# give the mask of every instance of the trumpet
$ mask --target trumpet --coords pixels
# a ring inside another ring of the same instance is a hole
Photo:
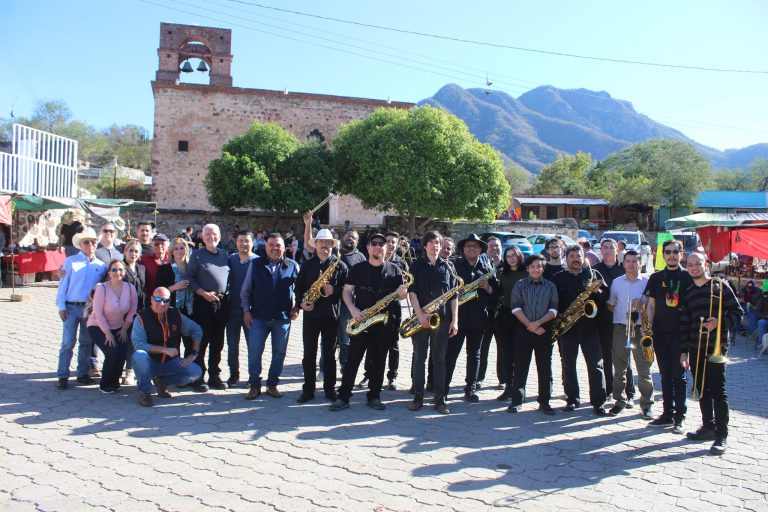
[[[722,332],[722,314],[723,286],[728,286],[722,279],[712,276],[710,283],[709,319],[713,317],[714,307],[714,302],[717,295],[717,326],[715,332],[715,344],[712,354],[707,354],[711,332],[704,325],[706,318],[700,317],[699,330],[696,359],[696,365],[694,373],[694,380],[692,392],[692,399],[696,400],[700,398],[703,393],[707,365],[708,363],[721,364],[728,362],[728,358],[722,354],[721,334]],[[699,373],[701,373],[701,379],[699,380]],[[698,371],[701,364],[701,372]]]
[[[632,343],[632,339],[634,328],[633,314],[632,307],[632,301],[630,293],[631,289],[627,294],[627,306],[626,329],[626,340],[625,349],[631,351],[634,347]]]

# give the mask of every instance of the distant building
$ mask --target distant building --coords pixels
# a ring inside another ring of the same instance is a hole
[[[764,213],[768,212],[768,192],[764,191],[738,191],[704,191],[698,194],[695,200],[695,206],[694,213],[706,212],[707,213]]]
[[[523,220],[550,220],[566,218],[574,218],[582,226],[588,226],[588,229],[603,229],[610,226],[610,212],[609,203],[600,196],[540,195],[515,195],[512,199],[512,206],[516,214]]]

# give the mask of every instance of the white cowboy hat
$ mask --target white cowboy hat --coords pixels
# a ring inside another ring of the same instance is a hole
[[[99,237],[93,228],[88,227],[73,236],[72,241],[73,246],[78,247],[83,240],[88,240],[90,239],[99,241]]]
[[[334,240],[334,239],[330,230],[328,229],[320,229],[314,238],[314,240]]]

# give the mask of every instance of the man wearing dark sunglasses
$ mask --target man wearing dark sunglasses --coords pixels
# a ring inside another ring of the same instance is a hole
[[[692,278],[680,264],[683,253],[683,243],[673,239],[663,242],[662,249],[666,268],[651,275],[643,293],[648,297],[647,314],[652,326],[654,341],[653,345],[661,376],[663,404],[663,413],[648,424],[653,427],[673,427],[673,432],[680,434],[685,433],[686,397],[687,380],[685,370],[680,361],[681,347],[680,321],[681,309],[681,299],[693,284]]]
[[[153,293],[149,308],[140,312],[134,322],[131,336],[135,351],[132,358],[132,363],[137,382],[137,386],[140,393],[138,404],[150,408],[153,404],[151,389],[153,382],[160,398],[170,398],[171,394],[167,389],[166,384],[181,386],[189,384],[200,378],[202,374],[202,368],[194,362],[199,350],[203,334],[201,327],[195,322],[180,313],[178,309],[170,307],[170,292],[167,288],[159,287]],[[182,336],[190,336],[193,341],[192,349],[185,358],[181,358],[179,349],[181,344]]]
[[[123,260],[123,254],[115,245],[116,231],[115,226],[111,223],[105,223],[100,230],[101,236],[98,248],[96,250],[95,256],[106,264],[113,260]]]

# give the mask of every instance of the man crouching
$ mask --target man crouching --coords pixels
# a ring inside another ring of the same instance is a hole
[[[201,377],[203,369],[193,361],[197,356],[203,334],[200,326],[189,318],[181,314],[178,309],[170,307],[170,293],[167,288],[159,287],[154,290],[149,309],[141,311],[133,324],[132,339],[135,351],[132,358],[133,368],[140,393],[139,404],[148,407],[153,405],[151,386],[154,382],[159,397],[170,399],[171,395],[165,384],[174,384],[178,386],[186,386]],[[184,359],[179,357],[179,349],[183,336],[190,336],[193,341],[193,348]]]

